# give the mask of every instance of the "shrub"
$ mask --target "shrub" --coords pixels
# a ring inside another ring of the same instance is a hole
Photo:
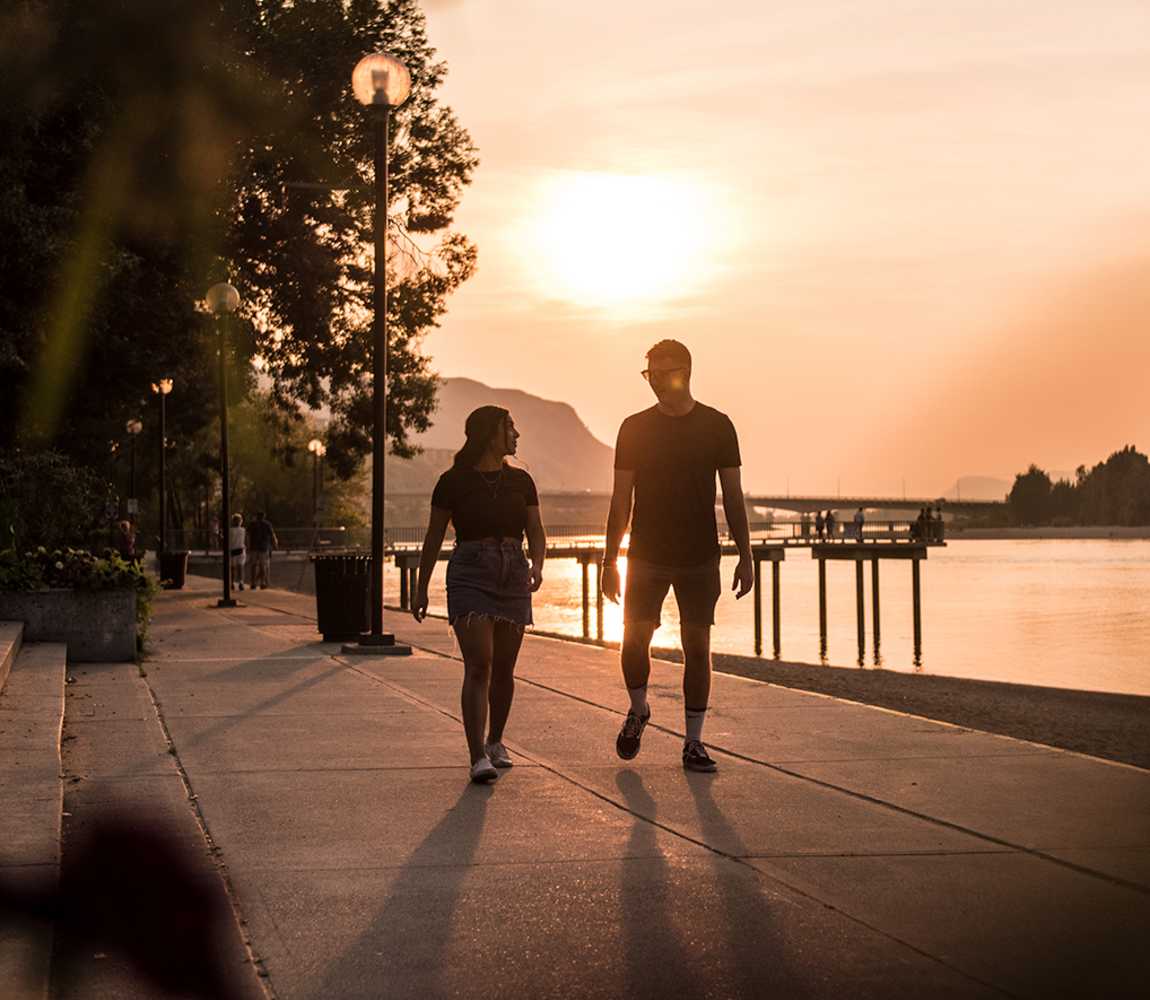
[[[15,450],[0,459],[0,545],[10,545],[19,552],[41,546],[50,549],[91,544],[105,529],[109,509],[115,510],[115,494],[112,486],[91,470],[74,464],[64,455],[51,451],[29,453]]]
[[[141,642],[146,635],[153,598],[158,591],[157,583],[136,563],[126,561],[109,549],[99,556],[87,550],[68,548],[47,549],[44,545],[21,552],[11,548],[0,551],[0,591],[31,591],[47,589],[71,589],[92,591],[130,589],[136,593],[137,632]]]

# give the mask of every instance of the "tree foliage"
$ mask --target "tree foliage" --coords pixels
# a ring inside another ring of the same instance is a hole
[[[1084,465],[1078,468],[1074,484],[1065,479],[1052,483],[1047,473],[1032,464],[1026,473],[1018,475],[1007,499],[1012,519],[1023,525],[1069,524],[1120,526],[1150,526],[1150,460],[1132,445],[1115,452],[1089,470]]]
[[[7,141],[0,148],[0,268],[6,284],[0,303],[0,445],[35,439],[103,468],[127,418],[152,409],[149,383],[164,375],[177,382],[169,401],[169,437],[194,441],[215,417],[215,329],[197,305],[208,285],[226,277],[240,288],[245,303],[232,329],[234,393],[247,394],[258,386],[248,363],[260,354],[280,419],[301,422],[300,408],[330,409],[329,459],[336,470],[349,476],[370,448],[371,196],[363,187],[371,175],[371,139],[364,112],[350,94],[350,71],[362,54],[384,48],[405,61],[413,75],[412,97],[393,117],[390,149],[391,199],[389,435],[396,453],[409,453],[408,428],[425,429],[434,406],[435,380],[420,340],[443,314],[449,294],[474,270],[475,249],[452,225],[454,211],[477,163],[470,137],[436,95],[447,70],[427,41],[423,14],[415,0],[125,0],[38,0],[0,17],[0,121]],[[335,193],[287,186],[294,182],[351,186]],[[194,472],[207,456],[203,452],[173,466]]]

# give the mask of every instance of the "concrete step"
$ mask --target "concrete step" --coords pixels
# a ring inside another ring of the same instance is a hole
[[[0,622],[0,694],[2,694],[13,663],[22,643],[23,631],[23,622]]]
[[[13,894],[54,890],[59,878],[62,811],[61,733],[65,702],[67,646],[56,643],[23,644],[15,656],[0,701],[0,893]],[[39,1000],[48,996],[53,932],[50,923],[18,916],[0,921],[0,995],[11,1000]]]

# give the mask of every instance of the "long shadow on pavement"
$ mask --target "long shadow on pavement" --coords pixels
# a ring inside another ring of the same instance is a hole
[[[494,786],[466,785],[455,803],[409,857],[392,884],[385,903],[368,928],[342,955],[330,963],[321,983],[308,994],[318,999],[348,996],[442,996],[451,992],[448,983],[439,981],[445,965],[443,959],[457,924],[454,918],[463,882],[472,868],[472,861],[484,829],[487,807]]]
[[[785,904],[771,899],[759,874],[728,858],[713,855],[714,881],[721,904],[725,943],[730,955],[732,984],[736,995],[742,997],[779,996],[799,997],[806,991],[786,960],[786,944],[782,939],[771,907]],[[707,843],[731,845],[734,857],[750,854],[735,828],[727,819],[713,795],[714,784],[723,778],[719,775],[684,773],[684,779],[693,796],[703,840]]]
[[[616,775],[616,784],[634,818],[628,846],[628,857],[654,859],[645,866],[625,861],[621,866],[621,904],[628,989],[626,995],[632,997],[667,996],[700,997],[705,995],[688,943],[681,940],[672,917],[675,911],[686,924],[694,918],[684,891],[674,900],[671,890],[679,883],[671,879],[670,867],[660,853],[656,840],[657,828],[653,822],[657,814],[657,804],[648,792],[639,773],[629,768]]]

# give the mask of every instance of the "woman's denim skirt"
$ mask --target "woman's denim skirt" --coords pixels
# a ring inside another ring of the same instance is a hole
[[[449,624],[475,616],[522,626],[533,624],[531,602],[531,570],[521,544],[517,541],[485,539],[457,542],[448,563],[446,577]]]

